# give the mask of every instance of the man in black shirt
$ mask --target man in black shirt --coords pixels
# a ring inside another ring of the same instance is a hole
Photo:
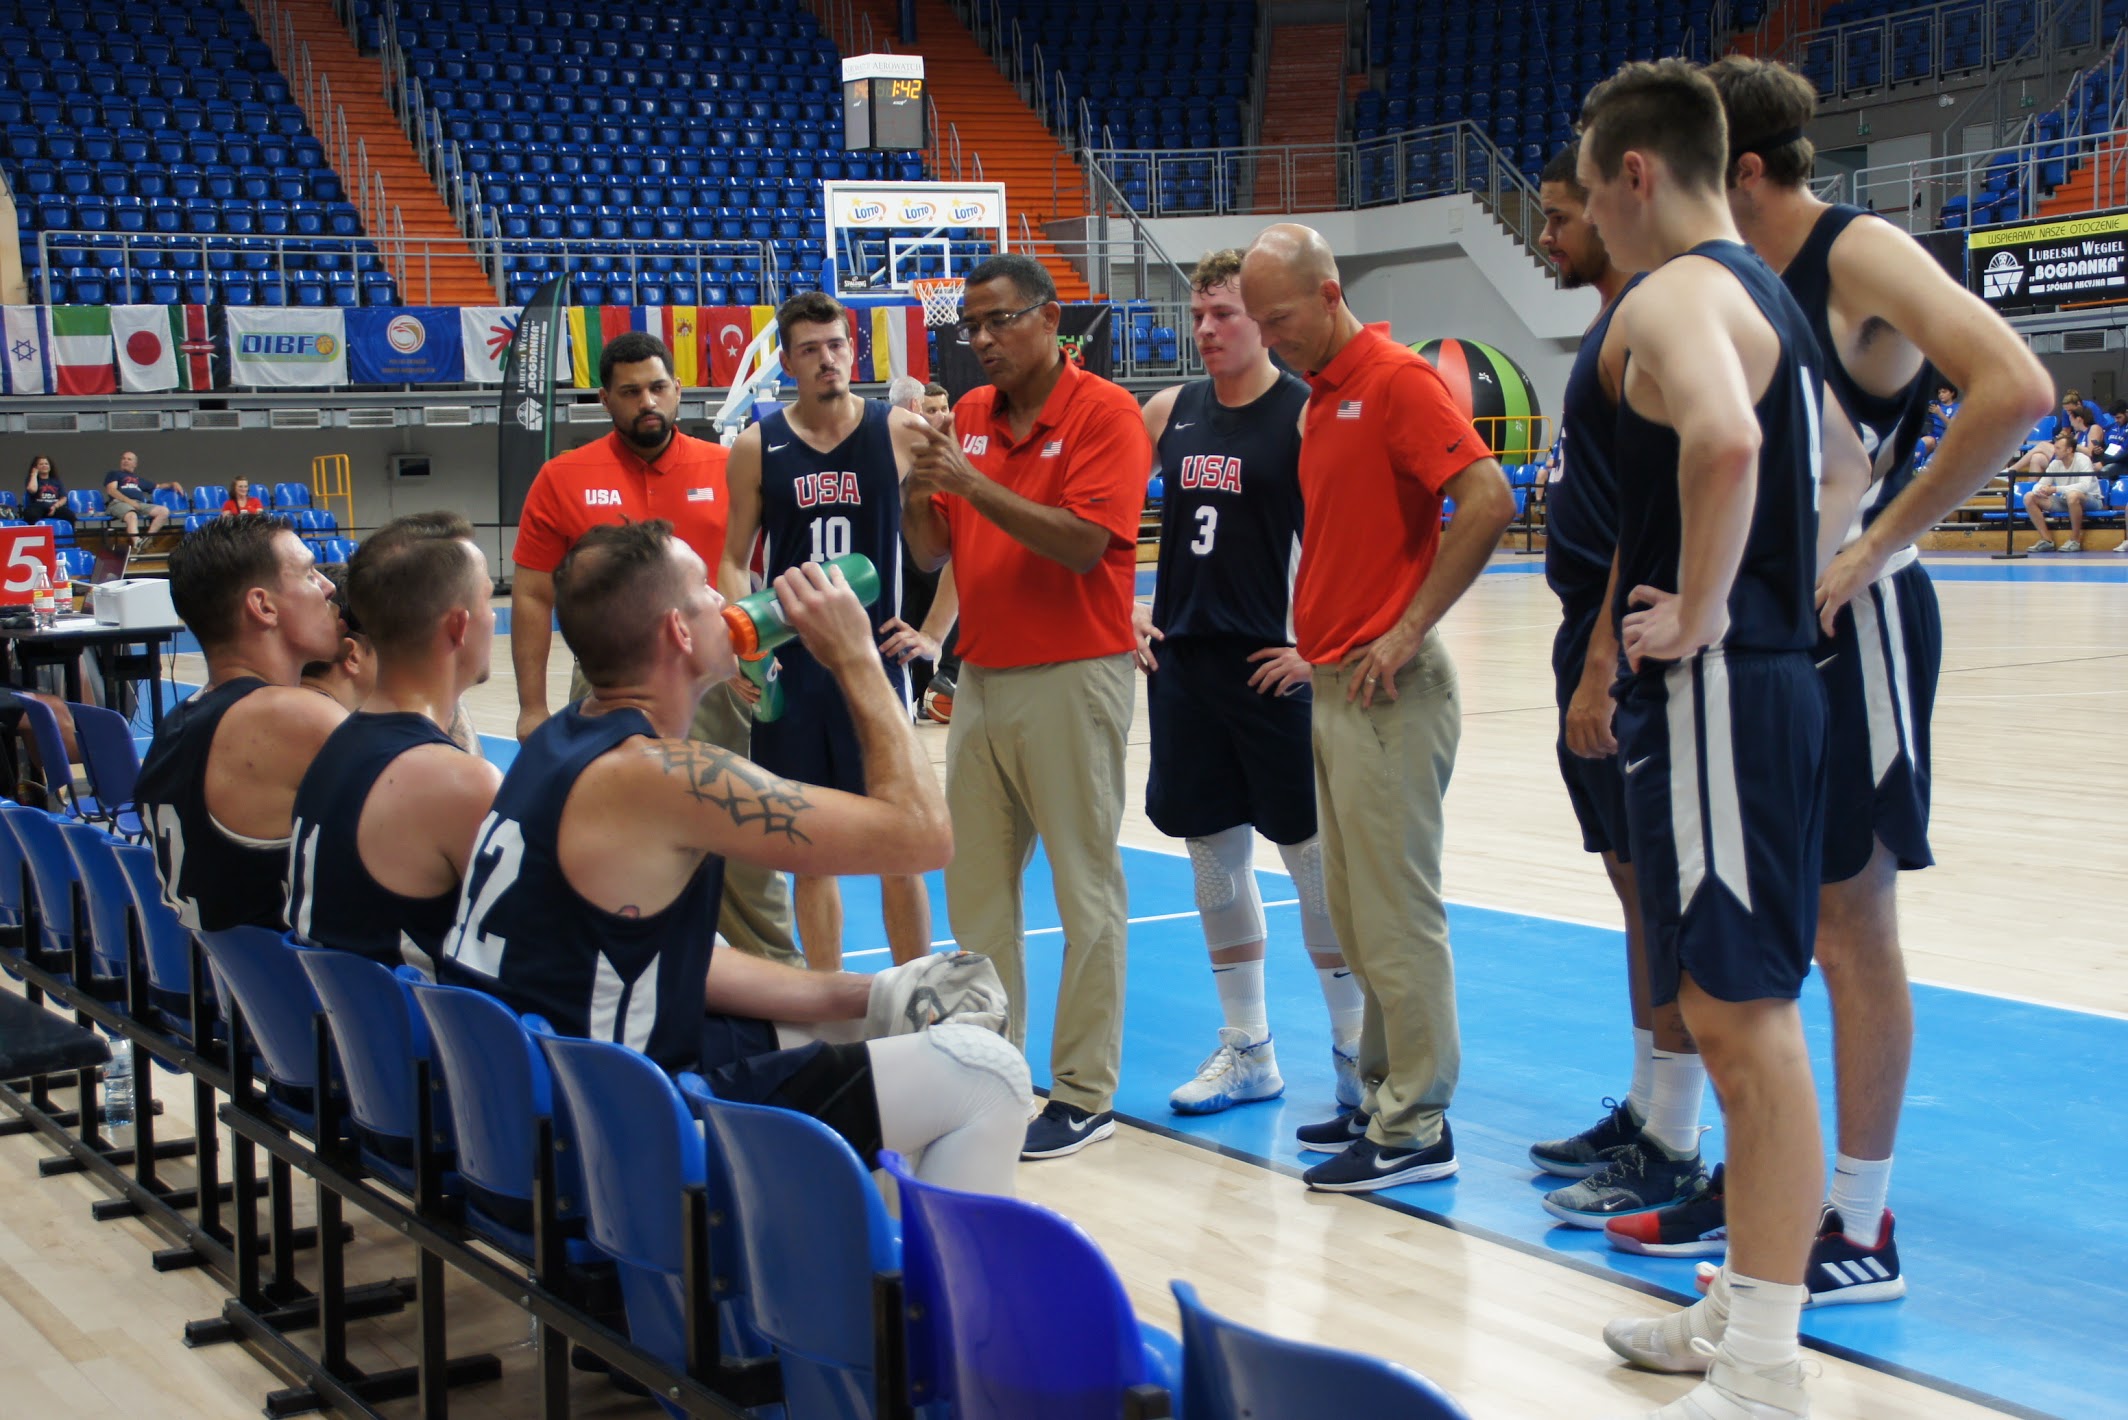
[[[106,510],[111,517],[123,519],[125,530],[129,535],[138,533],[138,517],[145,513],[149,518],[148,532],[152,535],[161,531],[169,519],[169,510],[152,500],[152,487],[138,472],[138,458],[136,452],[128,451],[121,455],[118,469],[107,473],[103,486]]]

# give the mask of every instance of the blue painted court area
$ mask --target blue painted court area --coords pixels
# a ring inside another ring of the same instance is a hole
[[[1806,1312],[1805,1332],[1826,1349],[2021,1413],[2078,1417],[2124,1413],[2128,1360],[2128,1222],[2102,1181],[2128,1156],[2128,1112],[2120,1107],[2121,1080],[2128,1079],[2128,1021],[1937,988],[1915,988],[1919,1035],[1892,1196],[1909,1294],[1902,1302]],[[1461,1085],[1451,1114],[1463,1171],[1452,1180],[1391,1190],[1379,1198],[1495,1240],[1682,1299],[1691,1292],[1691,1261],[1640,1258],[1610,1251],[1599,1234],[1554,1225],[1536,1201],[1547,1186],[1525,1158],[1529,1143],[1584,1127],[1627,1082],[1621,932],[1477,907],[1452,908],[1464,1045]],[[1125,847],[1133,919],[1121,1114],[1292,1175],[1309,1161],[1291,1141],[1292,1128],[1333,1114],[1327,1026],[1284,876],[1262,872],[1273,943],[1267,985],[1287,1093],[1283,1099],[1194,1120],[1171,1114],[1165,1099],[1214,1046],[1218,1018],[1184,859]],[[1032,1064],[1038,1084],[1047,1076],[1048,1026],[1063,945],[1041,856],[1028,874]],[[877,892],[869,880],[845,882],[853,969],[884,965],[878,924]],[[1829,1130],[1830,1037],[1823,992],[1813,980],[1803,1004]],[[1707,1156],[1721,1157],[1719,1114],[1709,1094]],[[943,890],[933,878],[939,937],[946,936]]]

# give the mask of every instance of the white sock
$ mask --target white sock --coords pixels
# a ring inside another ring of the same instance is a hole
[[[1634,1039],[1634,1059],[1632,1077],[1627,1102],[1636,1118],[1643,1120],[1648,1118],[1652,1102],[1654,1038],[1652,1030],[1635,1027],[1632,1032]]]
[[[1654,1051],[1650,1064],[1651,1085],[1650,1100],[1643,1121],[1644,1131],[1675,1155],[1696,1153],[1706,1070],[1701,1056],[1696,1053]]]
[[[1839,1212],[1846,1237],[1858,1247],[1875,1248],[1879,1244],[1882,1216],[1887,1200],[1892,1159],[1862,1160],[1838,1152],[1836,1156],[1829,1201]]]
[[[1260,1043],[1269,1035],[1265,998],[1265,971],[1263,958],[1212,967],[1214,979],[1226,1027],[1248,1031],[1251,1043]]]
[[[1799,1359],[1798,1334],[1800,1312],[1808,1295],[1805,1286],[1776,1284],[1746,1277],[1726,1269],[1729,1283],[1729,1316],[1720,1344],[1739,1365],[1751,1371],[1775,1370]]]
[[[1316,971],[1329,1015],[1334,1045],[1349,1052],[1360,1035],[1364,1018],[1364,998],[1358,981],[1346,966],[1331,969],[1317,968]]]

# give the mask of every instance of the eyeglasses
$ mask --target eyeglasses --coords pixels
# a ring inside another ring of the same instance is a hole
[[[978,330],[987,332],[994,338],[999,336],[1017,320],[1049,303],[1043,300],[1009,313],[996,313],[975,319],[963,319],[955,323],[952,329],[958,342],[967,344]]]

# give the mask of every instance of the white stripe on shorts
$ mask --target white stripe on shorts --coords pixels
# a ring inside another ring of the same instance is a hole
[[[1752,908],[1740,800],[1735,767],[1735,750],[1730,688],[1723,649],[1714,646],[1701,654],[1701,682],[1705,711],[1706,779],[1713,865],[1716,877],[1727,884],[1747,912]]]
[[[1903,628],[1903,614],[1895,584],[1888,578],[1879,580],[1874,589],[1880,601],[1886,646],[1892,675],[1892,685],[1902,748],[1910,764],[1917,762],[1914,734],[1914,719],[1907,651]]]
[[[1690,904],[1705,876],[1704,835],[1700,813],[1696,693],[1693,661],[1687,659],[1666,670],[1667,749],[1670,773],[1670,813],[1677,870],[1678,903],[1680,912]]]
[[[1881,785],[1903,750],[1912,758],[1911,732],[1903,635],[1898,634],[1898,605],[1887,584],[1881,580],[1852,601],[1860,674],[1865,702],[1873,784]]]

